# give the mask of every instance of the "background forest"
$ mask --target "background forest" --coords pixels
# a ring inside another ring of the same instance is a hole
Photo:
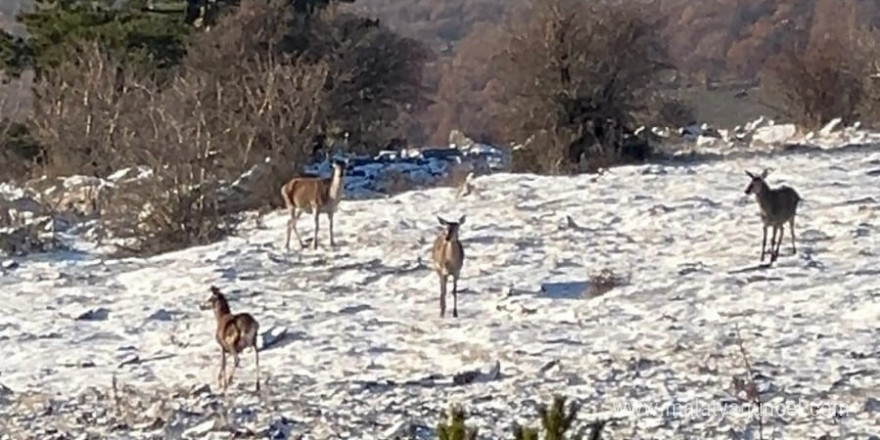
[[[870,122],[876,114],[876,82],[865,81],[876,69],[880,3],[869,0],[720,0],[708,2],[669,0],[614,2],[499,0],[359,0],[355,1],[293,0],[295,15],[311,14],[330,5],[314,32],[293,37],[280,27],[273,43],[286,57],[331,63],[324,85],[337,98],[320,98],[324,107],[299,134],[303,145],[349,132],[348,143],[361,151],[374,151],[390,144],[446,144],[451,130],[460,130],[475,140],[497,144],[528,141],[537,147],[517,163],[533,164],[549,150],[551,158],[522,170],[544,172],[568,171],[594,144],[613,151],[600,150],[596,164],[646,158],[646,149],[621,142],[640,124],[684,125],[697,121],[730,127],[762,114],[817,126],[833,117]],[[134,56],[152,60],[149,68],[166,72],[193,56],[192,11],[158,14],[153,0],[124,1],[124,18],[112,25],[96,24],[104,19],[16,15],[34,9],[29,0],[6,0],[0,7],[0,25],[9,32],[1,49],[8,81],[2,104],[7,121],[27,116],[33,107],[32,98],[51,96],[51,74],[61,72],[70,54],[79,55],[72,45],[99,40],[101,55],[130,66]],[[209,45],[261,44],[236,42],[218,34],[202,39],[200,66],[208,72],[215,61],[237,59],[234,53],[219,54],[211,60],[203,59]],[[242,24],[235,24],[221,13],[210,17],[226,30]],[[16,38],[30,34],[30,44],[16,44]],[[91,3],[65,0],[66,7]],[[44,9],[54,1],[36,0]],[[535,78],[541,78],[540,92],[535,92]]]

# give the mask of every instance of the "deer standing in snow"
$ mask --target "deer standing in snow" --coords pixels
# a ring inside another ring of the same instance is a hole
[[[287,225],[285,244],[285,249],[288,251],[292,229],[300,243],[301,247],[306,247],[296,229],[296,224],[299,217],[304,211],[314,214],[314,234],[313,249],[317,249],[318,245],[319,219],[321,213],[326,213],[329,220],[330,245],[335,246],[333,227],[333,217],[336,211],[343,192],[345,165],[335,160],[332,164],[333,170],[331,178],[302,177],[294,178],[281,187],[281,194],[290,215]]]
[[[784,237],[784,224],[789,223],[791,234],[793,254],[796,254],[795,233],[795,217],[798,204],[802,199],[794,189],[785,185],[771,189],[765,180],[770,171],[766,170],[760,175],[755,175],[748,171],[745,173],[752,179],[745,191],[747,195],[754,194],[760,209],[763,226],[763,233],[761,261],[764,262],[768,226],[773,228],[770,250],[772,264],[777,259],[780,247]],[[779,233],[777,242],[777,229]]]
[[[260,391],[259,351],[257,347],[257,337],[259,329],[259,325],[252,315],[246,313],[232,314],[227,300],[217,287],[211,285],[210,289],[212,294],[206,303],[213,309],[217,323],[215,337],[221,349],[221,364],[218,379],[220,386],[225,390],[232,381],[235,370],[239,365],[239,354],[247,348],[252,347],[254,351],[256,374],[256,392]],[[226,373],[226,360],[227,352],[233,356],[233,365],[227,377]]]
[[[447,282],[450,275],[453,280],[453,309],[452,313],[453,317],[458,317],[457,306],[457,284],[465,256],[464,250],[458,236],[460,227],[465,221],[464,215],[456,222],[450,222],[438,216],[439,223],[446,229],[438,235],[433,245],[432,256],[435,270],[439,276],[440,284],[440,317],[445,316],[446,304]]]

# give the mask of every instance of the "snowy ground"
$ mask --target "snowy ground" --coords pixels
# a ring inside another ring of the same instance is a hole
[[[280,211],[265,218],[267,229],[246,231],[223,242],[148,259],[103,260],[87,251],[26,258],[0,278],[0,348],[0,438],[229,438],[227,426],[245,434],[317,438],[387,439],[410,432],[425,438],[449,403],[465,403],[484,438],[508,438],[512,421],[533,422],[535,404],[559,392],[583,402],[583,420],[610,416],[609,438],[757,438],[757,424],[736,413],[722,418],[716,411],[731,401],[731,379],[745,372],[733,333],[738,324],[765,396],[799,411],[765,417],[764,438],[865,438],[880,431],[880,249],[876,240],[880,233],[880,149],[864,148],[712,161],[702,164],[651,165],[615,168],[601,176],[549,177],[498,174],[475,179],[476,192],[456,202],[450,188],[411,192],[393,198],[345,202],[337,219],[337,249],[327,249],[326,223],[321,223],[321,250],[282,251],[285,218]],[[265,385],[260,395],[253,394],[253,354],[246,352],[228,395],[217,394],[215,379],[219,362],[212,313],[198,308],[213,283],[227,293],[233,310],[254,313],[264,331],[286,329],[287,334],[260,353]],[[772,167],[769,183],[793,185],[805,199],[798,218],[798,255],[792,256],[788,231],[779,261],[771,268],[757,268],[761,235],[757,204],[742,193],[749,182],[743,171]],[[430,242],[438,230],[436,214],[452,219],[468,214],[461,234],[468,255],[462,275],[459,318],[438,318],[437,279],[428,266]],[[631,276],[628,284],[595,298],[582,297],[589,274],[604,268]],[[706,408],[704,414],[615,413],[615,405],[665,407],[675,404]],[[473,367],[487,369],[500,362],[500,377],[454,386],[450,376]],[[310,238],[311,223],[304,215],[300,230]],[[823,405],[810,417],[808,405]]]

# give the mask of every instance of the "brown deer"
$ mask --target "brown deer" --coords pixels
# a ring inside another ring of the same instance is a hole
[[[232,381],[235,370],[239,365],[239,354],[247,348],[252,347],[254,351],[256,372],[256,392],[260,391],[259,351],[257,347],[257,337],[259,329],[259,323],[248,313],[231,314],[227,300],[217,287],[211,285],[210,289],[212,294],[206,303],[213,309],[217,323],[216,339],[221,348],[221,364],[218,379],[219,385],[225,390]],[[233,366],[226,377],[226,360],[227,352],[233,356]]]
[[[457,283],[463,264],[465,256],[464,250],[458,236],[460,227],[466,222],[464,214],[457,222],[450,222],[438,216],[439,223],[444,226],[445,230],[439,234],[434,243],[432,251],[432,256],[435,270],[439,276],[440,284],[440,316],[444,318],[446,307],[447,280],[451,276],[453,280],[453,309],[452,313],[453,317],[458,317],[457,306]]]
[[[771,189],[765,181],[769,171],[765,169],[761,175],[755,175],[748,171],[745,173],[750,177],[751,181],[745,191],[746,195],[754,194],[760,209],[763,226],[763,232],[761,262],[764,262],[768,226],[773,228],[770,250],[771,256],[771,263],[775,262],[778,256],[779,250],[784,237],[784,224],[789,223],[791,234],[793,254],[796,254],[795,233],[795,217],[798,204],[802,199],[794,189],[785,185]],[[777,229],[779,233],[777,242]]]
[[[296,224],[299,217],[304,211],[314,214],[314,237],[313,248],[318,249],[319,218],[321,213],[326,213],[329,220],[330,245],[335,246],[333,227],[333,218],[343,192],[345,164],[334,160],[332,176],[328,178],[305,177],[293,178],[281,187],[281,194],[290,215],[287,226],[285,245],[285,249],[289,251],[289,245],[292,229],[303,249],[305,246],[296,228]]]

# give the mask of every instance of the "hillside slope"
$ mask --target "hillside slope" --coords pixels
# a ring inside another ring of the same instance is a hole
[[[533,420],[533,403],[559,391],[584,403],[584,420],[613,415],[609,438],[757,438],[757,425],[736,412],[729,384],[745,373],[734,331],[739,327],[761,387],[771,399],[765,430],[787,438],[816,438],[828,432],[862,437],[880,430],[876,392],[880,382],[877,358],[880,354],[880,265],[877,185],[880,174],[880,151],[876,147],[691,164],[648,165],[616,168],[601,176],[551,177],[497,174],[476,179],[476,192],[456,202],[449,188],[412,192],[387,199],[344,202],[337,220],[338,249],[282,251],[284,217],[279,211],[265,218],[268,229],[248,230],[223,242],[148,259],[105,260],[86,251],[17,260],[18,267],[5,263],[0,284],[0,337],[5,351],[0,363],[1,428],[14,436],[93,432],[104,438],[135,438],[186,433],[186,438],[228,438],[228,433],[208,432],[231,422],[237,429],[289,438],[308,431],[312,438],[391,438],[414,423],[418,438],[428,438],[438,416],[451,402],[465,403],[485,438],[508,438],[511,422]],[[198,308],[213,283],[229,294],[233,311],[249,311],[258,318],[270,344],[260,355],[266,384],[261,396],[253,396],[253,355],[245,353],[228,398],[217,394],[215,380],[219,363],[212,312]],[[758,206],[743,193],[748,181],[744,169],[772,168],[771,185],[792,184],[805,199],[798,218],[798,255],[792,256],[788,231],[775,267],[757,268],[761,236]],[[461,234],[467,251],[459,301],[460,319],[438,318],[437,279],[428,266],[429,245],[438,228],[436,215],[455,218],[468,214]],[[629,276],[629,282],[597,297],[584,297],[589,275],[604,268]],[[474,384],[454,386],[451,375],[475,367],[487,372],[497,361],[501,373],[478,376]],[[674,403],[706,413],[671,414]],[[300,221],[302,236],[311,237],[311,221]],[[641,405],[641,415],[613,410]]]

